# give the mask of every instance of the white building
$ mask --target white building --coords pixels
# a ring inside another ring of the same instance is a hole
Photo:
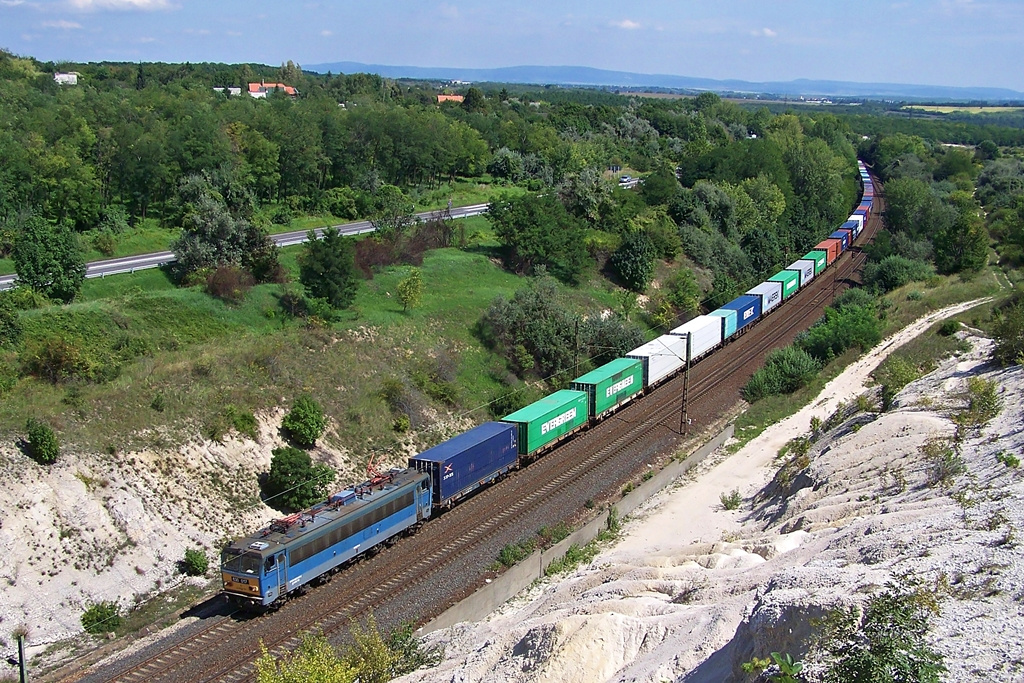
[[[65,73],[59,72],[54,74],[54,81],[60,85],[77,85],[78,78],[80,74],[77,72],[69,72]]]

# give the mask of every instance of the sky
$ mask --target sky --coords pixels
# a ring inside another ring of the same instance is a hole
[[[482,68],[529,65],[582,66],[641,73],[755,81],[787,81],[799,78],[931,85],[1004,87],[1024,92],[1024,0],[640,0],[613,2],[602,0],[393,0],[304,2],[300,0],[0,0],[0,48],[45,61],[251,62],[278,65],[288,60],[304,65],[343,61],[402,66]]]

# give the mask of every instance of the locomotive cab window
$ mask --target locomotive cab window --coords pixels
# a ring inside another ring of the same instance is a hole
[[[266,558],[264,565],[264,572],[270,572],[275,566],[275,555],[271,555]]]
[[[236,573],[258,574],[262,557],[254,553],[248,553],[229,549],[224,551],[222,558],[222,563],[224,571]]]

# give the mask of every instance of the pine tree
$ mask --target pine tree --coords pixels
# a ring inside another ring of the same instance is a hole
[[[312,297],[325,299],[333,308],[342,309],[349,307],[355,299],[358,286],[353,246],[351,240],[340,235],[336,230],[328,229],[323,232],[323,237],[318,239],[312,230],[309,234],[309,240],[305,246],[305,251],[300,258],[300,280]]]

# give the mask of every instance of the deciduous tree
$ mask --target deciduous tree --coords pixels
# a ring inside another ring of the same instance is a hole
[[[80,290],[85,277],[86,267],[82,250],[77,236],[65,224],[53,225],[41,217],[32,216],[24,222],[14,244],[12,258],[19,282],[48,297],[70,303]]]
[[[308,452],[292,447],[281,447],[273,450],[271,467],[264,483],[263,490],[269,505],[283,511],[302,509],[326,497],[328,486],[334,481],[335,473],[325,464],[313,464]]]
[[[422,280],[419,268],[413,268],[410,272],[408,276],[399,282],[397,287],[398,291],[398,297],[403,306],[403,311],[417,307],[421,301],[422,293]]]

